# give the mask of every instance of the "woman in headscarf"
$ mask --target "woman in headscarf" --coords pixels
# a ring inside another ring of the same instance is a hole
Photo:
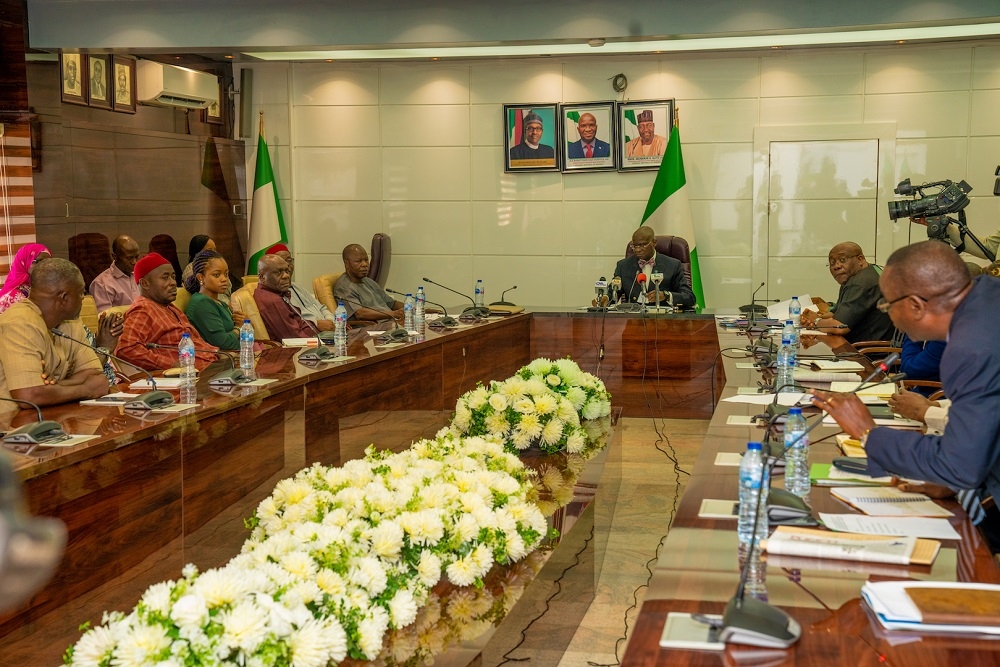
[[[12,305],[28,297],[30,283],[30,270],[36,262],[51,256],[51,252],[43,244],[31,243],[22,247],[15,253],[8,276],[0,290],[0,313],[4,312]]]
[[[30,271],[36,263],[52,256],[47,247],[41,244],[33,243],[24,246],[18,250],[13,259],[10,272],[0,292],[0,313],[6,311],[11,305],[27,298],[30,292]],[[122,331],[123,325],[123,317],[121,313],[110,313],[101,319],[97,338],[88,326],[84,326],[87,342],[92,346],[100,346],[113,350]],[[117,383],[115,369],[106,355],[98,354],[104,366],[104,373],[111,385]]]

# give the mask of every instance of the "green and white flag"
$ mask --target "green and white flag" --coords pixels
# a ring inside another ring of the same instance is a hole
[[[626,109],[624,112],[622,122],[622,145],[626,144],[639,136],[636,117],[634,109]]]
[[[251,254],[248,262],[247,275],[257,275],[257,263],[269,247],[277,243],[287,243],[288,239],[281,211],[279,198],[266,142],[264,137],[263,116],[261,116],[257,153],[254,188],[249,226],[249,250]]]
[[[705,306],[693,221],[689,202],[679,134],[679,128],[675,125],[672,129],[666,151],[656,176],[640,226],[648,224],[659,234],[675,235],[684,238],[688,243],[690,251],[692,287],[698,307]]]

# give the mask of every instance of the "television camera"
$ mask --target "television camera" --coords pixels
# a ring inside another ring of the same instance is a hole
[[[894,191],[897,195],[912,196],[910,200],[888,201],[889,218],[893,220],[901,218],[922,219],[926,222],[928,239],[950,243],[948,232],[948,224],[957,224],[961,241],[956,250],[962,253],[965,249],[965,240],[968,235],[991,262],[995,257],[968,228],[964,209],[971,203],[968,194],[973,188],[964,180],[957,182],[946,180],[915,185],[907,178],[899,183]],[[957,219],[948,216],[957,213]]]

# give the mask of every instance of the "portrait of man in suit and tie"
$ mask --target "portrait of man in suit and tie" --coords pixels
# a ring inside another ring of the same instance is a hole
[[[614,121],[614,103],[601,103],[584,105],[563,105],[562,113],[564,144],[563,171],[606,169],[614,169],[614,156],[612,150]]]

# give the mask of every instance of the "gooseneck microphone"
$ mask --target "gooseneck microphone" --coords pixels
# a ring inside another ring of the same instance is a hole
[[[49,329],[53,334],[67,339],[75,343],[89,348],[100,354],[103,354],[115,360],[136,368],[146,375],[152,390],[138,395],[124,404],[125,409],[147,410],[169,406],[174,403],[172,395],[168,392],[157,390],[155,380],[150,372],[131,363],[113,354],[104,348],[91,345],[87,342],[76,339],[56,328]],[[147,343],[146,346],[153,345]]]
[[[501,294],[501,301],[493,302],[488,305],[493,306],[505,306],[512,307],[516,305],[515,303],[505,301],[505,297],[506,293],[517,289],[516,285],[504,290]]]
[[[852,392],[856,392],[861,390],[876,377],[880,374],[888,372],[890,366],[896,362],[900,357],[900,353],[893,352],[878,363],[872,373],[863,380],[859,384]],[[902,375],[905,379],[905,374],[901,373],[896,375]]]
[[[68,437],[58,422],[43,419],[40,407],[31,401],[4,397],[0,397],[0,400],[31,406],[36,410],[37,418],[36,422],[23,425],[6,433],[3,437],[3,442],[7,444],[20,445],[32,445],[43,444],[47,442],[63,440]],[[34,447],[29,447],[26,451],[22,451],[18,448],[19,453],[30,454]]]
[[[433,328],[457,328],[461,323],[456,319],[448,314],[446,307],[439,303],[428,300],[425,295],[425,303],[436,306],[442,309],[444,316],[427,325]],[[406,295],[398,291],[388,288],[383,288],[388,292],[395,295],[405,297]]]
[[[235,354],[230,351],[219,349],[215,350],[204,348],[192,348],[196,353],[199,352],[210,354],[214,354],[218,357],[224,357],[228,359],[234,367],[236,367]],[[172,345],[166,345],[154,343],[145,343],[144,346],[148,349],[161,349],[176,350],[178,346]]]
[[[474,304],[470,308],[466,308],[462,313],[480,317],[487,317],[490,313],[488,308],[477,306],[473,297],[436,282],[425,277],[421,279],[427,283],[435,285],[468,299]]]

